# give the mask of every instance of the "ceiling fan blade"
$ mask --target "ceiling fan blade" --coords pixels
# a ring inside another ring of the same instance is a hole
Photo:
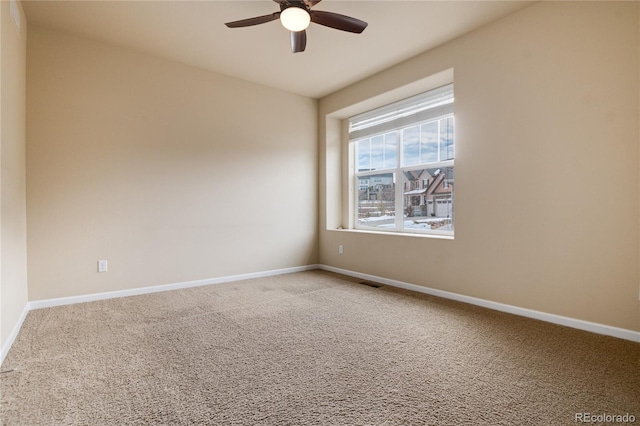
[[[287,0],[272,0],[275,2],[281,5],[287,6],[289,5],[289,1]]]
[[[293,53],[303,52],[305,50],[307,39],[306,32],[307,31],[303,30],[298,32],[291,31],[291,48]]]
[[[251,26],[261,24],[275,20],[279,18],[281,12],[275,12],[273,14],[255,17],[236,21],[225,23],[226,26],[230,28],[234,28]]]
[[[344,31],[356,33],[362,33],[368,24],[365,22],[355,18],[331,12],[321,11],[311,11],[310,13],[312,22],[325,26]]]

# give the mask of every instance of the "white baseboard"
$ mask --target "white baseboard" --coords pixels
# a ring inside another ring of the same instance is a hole
[[[20,330],[27,315],[31,308],[29,302],[27,302],[24,307],[22,312],[19,318],[11,332],[8,338],[2,346],[0,353],[0,366],[4,361],[4,360],[16,338]]]
[[[606,335],[636,342],[640,342],[640,332],[581,320],[500,303],[473,297],[417,285],[395,280],[319,264],[318,269],[325,270],[401,288],[435,296],[471,304],[499,311],[539,320],[599,334]]]
[[[39,300],[30,302],[30,309],[38,309],[80,303],[146,294],[174,290],[237,281],[292,273],[318,269],[318,265],[307,265],[305,266],[295,267],[230,276],[192,281],[138,288],[76,296]]]

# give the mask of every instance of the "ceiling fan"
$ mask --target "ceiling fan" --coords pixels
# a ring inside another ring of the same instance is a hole
[[[322,0],[272,0],[280,5],[280,11],[271,14],[225,23],[227,27],[234,28],[251,26],[266,23],[275,20],[279,18],[283,26],[291,32],[291,47],[293,53],[305,51],[307,38],[305,30],[311,22],[339,30],[355,33],[362,33],[368,24],[365,22],[355,18],[331,12],[310,10]]]

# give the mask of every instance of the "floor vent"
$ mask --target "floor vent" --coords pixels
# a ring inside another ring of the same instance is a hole
[[[383,284],[373,282],[369,281],[361,281],[357,283],[360,284],[375,288],[379,288],[383,286]]]

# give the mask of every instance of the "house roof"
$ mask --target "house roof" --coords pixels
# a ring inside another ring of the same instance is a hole
[[[427,193],[428,189],[429,188],[426,188],[422,189],[415,189],[404,193],[404,195],[423,195]]]
[[[439,186],[441,186],[443,182],[446,178],[446,173],[441,172],[441,169],[437,169],[433,177],[426,188],[419,189],[415,189],[404,193],[404,195],[408,195],[412,196],[419,195],[429,195],[439,193],[447,193],[451,192],[451,188],[444,191],[436,192]],[[414,172],[412,175],[417,177]]]

